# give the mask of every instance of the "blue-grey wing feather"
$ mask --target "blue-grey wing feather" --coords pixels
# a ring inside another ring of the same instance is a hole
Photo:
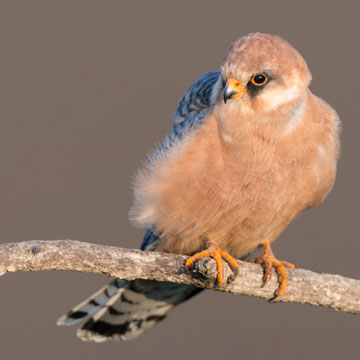
[[[221,80],[221,76],[219,71],[212,71],[206,73],[196,80],[192,86],[187,91],[178,103],[175,111],[174,122],[169,135],[155,152],[153,157],[153,161],[155,159],[163,153],[168,151],[175,142],[177,140],[181,139],[187,134],[197,129],[203,122],[206,117],[212,112],[215,102],[217,93],[222,85]],[[140,248],[142,250],[155,250],[159,241],[159,233],[157,236],[150,227],[146,233]]]
[[[142,243],[140,247],[140,250],[149,251],[156,250],[157,246],[158,247],[159,240],[159,235],[156,235],[154,231],[149,227],[143,239]]]
[[[168,136],[159,147],[154,154],[153,159],[155,159],[164,152],[168,151],[177,140],[181,140],[184,136],[196,130],[201,125],[208,115],[212,112],[219,89],[222,85],[220,71],[212,71],[207,73],[206,73],[194,82],[181,99],[176,107],[173,125]]]
[[[194,84],[191,86],[178,103],[175,111],[174,126],[184,122],[193,122],[203,110],[207,110],[212,109],[214,105],[215,99],[213,92],[215,83],[217,82],[220,76],[220,71],[212,71],[207,73],[206,73],[196,80]]]

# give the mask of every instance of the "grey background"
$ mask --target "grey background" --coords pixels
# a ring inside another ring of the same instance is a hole
[[[360,6],[358,1],[84,1],[10,1],[0,0],[0,230],[2,242],[67,238],[133,248],[139,246],[144,231],[130,226],[127,213],[132,202],[131,179],[136,170],[169,130],[177,101],[196,78],[206,71],[217,69],[228,46],[239,36],[256,31],[278,34],[290,41],[305,57],[313,74],[312,90],[335,107],[343,122],[343,152],[339,165],[336,185],[323,205],[300,216],[275,243],[274,250],[278,257],[293,262],[298,266],[320,272],[337,273],[359,279],[359,182],[360,178],[359,107],[360,80],[359,69],[359,27]],[[85,359],[124,358],[128,359],[241,358],[343,359],[359,359],[360,318],[326,309],[294,304],[269,304],[262,300],[207,291],[176,309],[166,320],[138,340],[126,343],[88,344],[76,339],[74,329],[55,326],[56,318],[108,281],[102,276],[60,272],[39,273],[10,274],[0,278],[0,359]]]

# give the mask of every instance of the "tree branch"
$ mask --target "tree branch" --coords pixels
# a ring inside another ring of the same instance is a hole
[[[263,271],[260,265],[239,261],[239,269],[240,275],[233,282],[214,288],[214,283],[216,276],[216,263],[212,260],[201,260],[191,276],[187,275],[184,266],[185,256],[152,252],[147,252],[69,240],[35,240],[17,243],[0,244],[0,276],[10,272],[23,271],[62,270],[95,273],[101,273],[113,278],[133,280],[137,278],[181,283],[238,294],[253,296],[269,300],[273,297],[274,292],[278,285],[275,275],[265,287],[261,288]],[[287,291],[280,301],[303,303],[323,306],[349,313],[360,314],[360,281],[336,275],[324,274],[319,274],[303,269],[288,270],[289,280]],[[230,268],[226,267],[225,279],[231,274]]]

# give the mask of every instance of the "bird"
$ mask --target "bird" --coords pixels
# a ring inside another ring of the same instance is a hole
[[[309,87],[312,76],[305,60],[295,48],[279,36],[260,33],[252,33],[235,40],[226,52],[219,70],[205,73],[187,91],[178,103],[170,133],[155,152],[150,162],[138,172],[134,186],[134,202],[130,212],[130,220],[136,225],[147,229],[141,246],[141,250],[188,255],[185,265],[189,274],[201,258],[213,258],[217,265],[217,287],[224,282],[223,268],[226,262],[237,276],[238,270],[237,259],[245,259],[258,248],[262,248],[261,256],[251,261],[261,264],[264,270],[263,286],[268,281],[274,267],[278,274],[279,286],[274,295],[277,299],[284,295],[288,281],[287,268],[294,268],[293,264],[276,259],[270,245],[301,212],[322,203],[334,184],[340,148],[340,120],[335,110],[323,100],[312,93]],[[61,317],[57,325],[71,325],[88,318],[77,334],[82,340],[100,342],[108,340],[128,340],[136,338],[165,318],[170,310],[200,292],[200,288],[190,285],[137,279],[131,281],[114,279],[106,286]]]

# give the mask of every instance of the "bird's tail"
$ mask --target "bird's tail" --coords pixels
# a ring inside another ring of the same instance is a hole
[[[202,290],[190,285],[179,284],[167,282],[159,282],[146,280],[120,281],[114,279],[107,285],[74,308],[66,314],[59,318],[57,325],[72,325],[91,315],[91,317],[76,333],[82,340],[89,341],[102,342],[110,339],[121,340],[130,340],[140,335],[160,321],[164,319],[169,311],[176,305],[186,300]]]

